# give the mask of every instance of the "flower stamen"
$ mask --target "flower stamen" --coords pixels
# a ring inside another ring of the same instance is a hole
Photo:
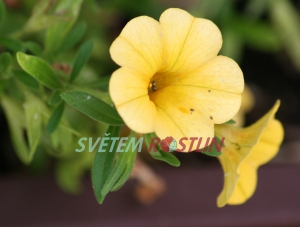
[[[148,93],[153,92],[155,92],[157,90],[157,86],[155,81],[153,81],[149,83],[148,89]]]
[[[154,80],[151,84],[152,86],[152,91],[156,91],[157,90],[156,83]]]

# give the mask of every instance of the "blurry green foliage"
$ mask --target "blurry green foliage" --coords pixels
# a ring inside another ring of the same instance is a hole
[[[278,53],[280,51],[285,51],[288,55],[296,68],[300,71],[300,63],[299,59],[300,55],[300,17],[299,13],[290,0],[251,0],[245,1],[223,0],[198,0],[194,6],[190,7],[190,12],[196,16],[210,19],[218,25],[223,35],[223,45],[221,54],[231,57],[237,61],[241,60],[243,50],[244,46],[251,47],[264,52]],[[237,4],[245,3],[242,9],[237,9]]]

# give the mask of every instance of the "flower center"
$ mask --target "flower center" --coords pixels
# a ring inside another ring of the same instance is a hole
[[[148,94],[152,92],[155,92],[157,90],[157,86],[155,81],[150,82],[152,81],[150,81],[148,88]]]
[[[154,75],[151,79],[148,86],[148,95],[154,94],[157,91],[164,88],[164,87],[168,86],[174,82],[178,76],[174,73],[165,72],[163,73],[159,73],[159,72],[155,74]]]

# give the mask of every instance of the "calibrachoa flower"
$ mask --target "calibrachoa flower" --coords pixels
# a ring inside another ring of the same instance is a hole
[[[118,38],[114,41],[110,49],[111,57],[121,68],[114,72],[111,78],[109,86],[110,94],[118,112],[130,129],[140,133],[148,133],[155,132],[161,139],[171,135],[177,141],[183,137],[200,137],[205,138],[214,136],[214,124],[221,124],[231,119],[237,112],[241,103],[241,96],[244,86],[243,74],[238,65],[232,60],[226,57],[217,55],[222,45],[221,33],[214,23],[205,19],[195,18],[185,11],[180,9],[168,9],[161,15],[159,22],[147,16],[138,17],[128,22]]]
[[[217,200],[217,204],[220,208],[228,204],[234,205],[243,203],[251,197],[255,190],[257,182],[257,169],[262,165],[269,161],[276,155],[283,140],[283,128],[280,122],[273,118],[279,107],[280,103],[278,100],[271,110],[264,116],[254,124],[246,128],[239,128],[232,125],[217,125],[215,128],[216,135],[220,137],[226,137],[225,146],[222,150],[222,155],[218,156],[224,171],[224,187]]]

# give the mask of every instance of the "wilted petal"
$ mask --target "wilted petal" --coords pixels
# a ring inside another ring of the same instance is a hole
[[[264,131],[274,119],[274,116],[279,107],[280,103],[281,102],[277,101],[271,110],[259,120],[254,124],[246,128],[238,128],[234,126],[230,125],[215,125],[215,134],[221,138],[225,136],[225,147],[221,150],[223,151],[222,155],[218,157],[221,163],[224,173],[224,186],[222,191],[218,197],[217,202],[218,207],[222,207],[226,205],[237,187],[238,182],[240,178],[240,174],[245,168],[240,168],[242,164],[253,151]],[[255,178],[251,172],[252,170],[244,172],[246,179],[248,176],[251,181],[246,181],[247,187],[249,187],[249,182],[256,184]],[[241,182],[246,182],[243,178]]]
[[[235,205],[243,203],[250,198],[253,194],[256,188],[257,182],[257,169],[262,165],[266,163],[272,159],[277,153],[280,145],[283,139],[283,128],[280,122],[276,120],[272,120],[269,124],[263,133],[257,145],[255,145],[249,156],[242,162],[239,168],[240,177],[238,181],[237,185],[232,195],[228,201],[228,204]]]

